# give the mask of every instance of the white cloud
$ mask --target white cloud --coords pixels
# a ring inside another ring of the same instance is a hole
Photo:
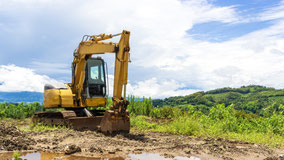
[[[266,9],[266,11],[260,14],[259,19],[262,20],[273,20],[281,18],[283,19],[284,17],[284,0],[282,0],[280,3],[275,6],[274,6],[270,8]]]
[[[0,91],[9,92],[26,91],[43,92],[44,84],[50,84],[56,87],[64,87],[64,84],[60,81],[55,80],[45,75],[41,75],[36,73],[31,69],[17,66],[13,65],[0,65]],[[157,78],[153,78],[145,81],[141,81],[136,84],[129,83],[127,86],[127,95],[134,95],[140,97],[145,96],[155,98],[163,98],[168,97],[173,95],[177,96],[190,94],[200,90],[182,89],[186,86],[175,81],[176,80],[162,81],[162,83],[157,81]],[[109,95],[112,96],[113,88],[113,82],[114,78],[113,74],[108,76],[109,80]]]
[[[283,88],[284,86],[283,80],[284,76],[283,64],[284,56],[284,49],[283,45],[284,39],[282,38],[283,34],[282,23],[278,23],[271,27],[261,30],[252,33],[235,39],[233,40],[219,43],[203,42],[198,42],[192,43],[192,45],[188,47],[191,52],[188,52],[183,60],[179,62],[180,69],[175,72],[182,72],[182,74],[188,74],[195,72],[197,76],[194,81],[194,85],[206,90],[211,89],[228,86],[233,87],[238,87],[244,85],[256,84],[279,88]],[[186,76],[179,80],[186,82]]]
[[[140,98],[144,97],[159,98],[164,98],[173,96],[177,96],[188,95],[192,93],[200,91],[201,90],[193,89],[187,89],[185,85],[178,82],[174,80],[168,80],[158,81],[157,78],[152,78],[144,81],[140,81],[136,83],[130,82],[128,82],[127,87],[127,96],[129,95],[133,95]],[[114,78],[113,74],[108,76],[109,82],[109,95],[112,96],[113,90],[113,84]],[[123,97],[123,92],[122,95]]]
[[[46,47],[41,56],[45,59],[60,59],[69,66],[72,53],[65,53],[67,48],[73,50],[79,42],[80,37],[70,37],[60,36],[64,32],[63,28],[69,29],[67,36],[72,34],[81,35],[85,34],[116,33],[124,29],[131,30],[131,52],[132,66],[144,67],[146,72],[140,71],[139,80],[132,77],[127,92],[139,96],[165,97],[189,94],[196,90],[182,89],[191,86],[205,90],[228,86],[235,87],[252,84],[266,85],[271,87],[284,88],[284,66],[284,49],[283,45],[284,41],[283,2],[273,8],[269,8],[256,18],[250,17],[243,18],[239,15],[234,6],[218,7],[205,0],[188,0],[184,1],[174,0],[146,0],[142,1],[134,0],[126,0],[118,1],[114,0],[96,1],[89,0],[83,1],[70,0],[66,3],[45,0],[41,1],[30,0],[26,1],[18,0],[11,1],[5,0],[0,3],[0,12],[12,17],[13,23],[7,25],[1,22],[0,30],[8,32],[4,29],[10,29],[11,37],[17,37],[17,41],[10,41],[17,46],[24,45],[28,35],[36,33],[44,34],[48,40],[49,34],[58,34],[61,41],[47,44],[51,47]],[[274,20],[274,25],[228,41],[216,43],[194,40],[188,32],[195,24],[214,21],[225,23],[244,23],[252,20],[256,21]],[[67,73],[65,65],[53,67],[48,64],[53,62],[41,63],[35,63],[30,56],[29,65],[36,70],[40,70],[45,74],[50,74],[53,69],[42,69],[46,68],[61,68],[56,72]],[[41,32],[42,28],[42,19],[46,20],[49,25]],[[54,24],[57,27],[62,27],[59,31],[53,28]],[[74,46],[65,45],[71,41]],[[40,38],[34,45],[41,43]],[[64,47],[57,50],[59,45]],[[22,28],[14,26],[27,26]],[[142,79],[146,74],[148,78]],[[48,30],[49,26],[54,30]],[[107,64],[113,64],[112,60]],[[148,75],[152,75],[151,79]]]
[[[36,74],[34,71],[28,68],[20,67],[13,65],[0,65],[0,91],[9,92],[26,91],[39,92],[43,92],[44,86],[46,84],[50,84],[55,86],[56,87],[61,87],[64,85],[63,83],[53,79],[49,78],[48,76]]]
[[[174,80],[166,80],[158,81],[157,78],[153,78],[147,80],[138,82],[137,84],[129,84],[128,87],[128,94],[130,95],[134,95],[140,97],[147,96],[145,97],[158,98],[164,98],[173,96],[177,96],[188,95],[195,92],[199,91],[201,90],[191,89],[185,89],[186,86],[185,85]]]

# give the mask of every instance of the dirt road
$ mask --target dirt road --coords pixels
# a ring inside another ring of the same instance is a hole
[[[0,122],[0,152],[7,151],[24,150],[28,150],[48,152],[66,152],[66,146],[73,146],[77,147],[73,154],[94,157],[102,157],[113,155],[120,157],[126,157],[131,153],[137,154],[144,153],[158,153],[167,158],[172,158],[175,156],[182,156],[187,157],[194,156],[202,159],[224,159],[228,160],[235,159],[250,159],[283,160],[284,148],[272,149],[265,146],[237,141],[231,141],[223,139],[202,138],[198,138],[187,136],[174,135],[162,133],[148,132],[143,132],[132,130],[130,134],[121,134],[112,136],[108,136],[94,131],[83,131],[83,132],[71,130],[60,130],[40,132],[27,132],[21,131],[16,127],[7,125],[7,122]]]

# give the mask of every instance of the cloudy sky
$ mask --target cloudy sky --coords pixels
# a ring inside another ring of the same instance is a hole
[[[104,33],[118,33],[125,29],[131,31],[131,58],[132,62],[129,67],[129,77],[128,94],[157,98],[163,98],[171,96],[185,95],[202,90],[208,90],[223,87],[239,87],[245,85],[255,84],[284,89],[284,1],[276,0],[147,0],[86,0],[82,1],[78,0],[61,1],[57,0],[0,0],[0,91],[35,91],[42,92],[44,83],[58,84],[71,81],[71,65],[73,53],[83,35],[90,35]],[[110,54],[102,56],[108,62],[110,77],[112,82],[114,56]]]

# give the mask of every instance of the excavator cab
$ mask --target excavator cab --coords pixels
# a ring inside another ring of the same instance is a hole
[[[104,60],[98,57],[99,58],[91,58],[87,60],[87,62],[85,70],[86,70],[85,73],[84,90],[86,94],[87,98],[105,98],[107,95],[106,75],[105,68],[105,64]]]

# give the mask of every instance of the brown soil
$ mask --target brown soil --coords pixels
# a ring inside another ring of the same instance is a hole
[[[36,144],[35,140],[30,137],[29,135],[22,132],[18,130],[15,126],[5,125],[5,123],[0,123],[0,150],[5,150],[9,151],[18,150],[32,150],[34,145]]]
[[[176,156],[182,156],[187,157],[194,156],[202,159],[224,159],[228,160],[235,159],[247,159],[284,160],[280,155],[284,155],[284,148],[272,149],[263,145],[259,145],[240,141],[232,141],[224,139],[202,138],[198,138],[187,136],[175,135],[163,133],[149,132],[143,132],[132,130],[130,134],[121,134],[109,136],[93,131],[55,130],[57,131],[33,132],[24,132],[19,130],[15,127],[9,125],[5,122],[1,121],[0,124],[0,152],[16,150],[30,150],[48,152],[64,152],[67,146],[74,145],[80,148],[80,152],[75,153],[75,155],[95,157],[104,157],[108,155],[114,155],[120,157],[127,157],[128,154],[132,153],[137,154],[146,152],[147,153],[158,153],[163,156],[168,158],[172,158]]]

